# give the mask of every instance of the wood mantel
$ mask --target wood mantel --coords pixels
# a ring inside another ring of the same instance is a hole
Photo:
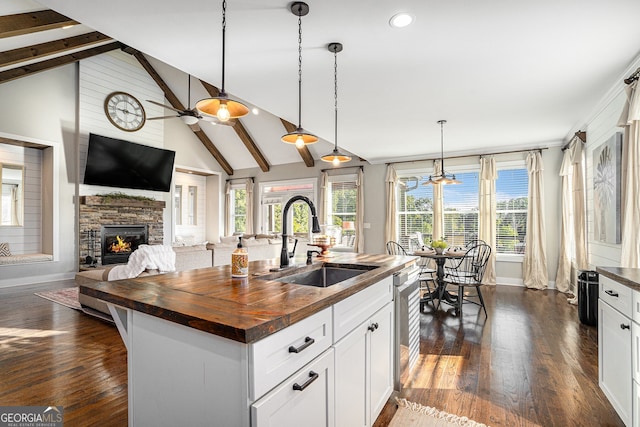
[[[163,209],[166,205],[165,201],[149,200],[143,200],[133,197],[124,197],[120,196],[116,197],[95,195],[96,196],[80,196],[79,201],[81,205],[106,206],[120,206],[144,208]]]

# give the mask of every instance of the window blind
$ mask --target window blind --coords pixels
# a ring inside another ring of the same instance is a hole
[[[434,236],[437,238],[444,237],[447,242],[450,246],[464,246],[469,242],[478,239],[479,207],[479,171],[456,173],[456,178],[463,183],[456,185],[443,185],[444,213],[444,226],[445,236]]]
[[[528,186],[528,173],[526,168],[498,169],[498,177],[496,181],[496,252],[503,254],[520,254],[524,253],[527,226]]]

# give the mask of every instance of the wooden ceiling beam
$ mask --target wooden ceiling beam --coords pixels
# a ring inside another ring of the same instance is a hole
[[[0,52],[0,67],[4,67],[35,59],[39,59],[48,56],[62,53],[74,49],[84,48],[100,42],[113,40],[105,35],[98,32],[89,33],[38,44],[16,49]]]
[[[232,126],[237,135],[243,143],[263,172],[268,172],[270,169],[270,165],[244,126],[239,119],[236,119],[235,125]],[[204,81],[200,80],[202,86],[206,89],[210,96],[214,97],[218,96],[220,92],[218,88]]]
[[[296,147],[301,157],[305,163],[307,167],[314,167],[315,163],[314,159],[306,145],[300,148]],[[298,128],[293,124],[287,120],[280,118],[281,121],[287,133],[293,132]]]
[[[0,16],[0,38],[4,38],[33,33],[46,30],[61,28],[68,25],[78,25],[79,23],[71,19],[52,10],[43,10],[18,14]]]
[[[122,50],[132,55],[136,58],[141,65],[148,73],[164,93],[165,97],[172,107],[181,110],[185,110],[184,106],[162,78],[146,58],[143,53],[130,47],[126,47]],[[191,129],[205,147],[228,175],[233,175],[234,171],[233,169],[207,135],[201,129],[197,131]]]
[[[61,66],[73,63],[97,55],[117,49],[121,48],[122,44],[118,42],[111,43],[87,49],[73,53],[31,64],[18,67],[0,72],[0,83],[2,83],[24,77],[39,72],[44,71]]]

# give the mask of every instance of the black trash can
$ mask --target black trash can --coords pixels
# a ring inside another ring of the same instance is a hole
[[[579,272],[577,284],[578,290],[578,306],[579,320],[584,324],[592,326],[597,325],[598,311],[599,281],[599,274],[595,271],[583,270]]]

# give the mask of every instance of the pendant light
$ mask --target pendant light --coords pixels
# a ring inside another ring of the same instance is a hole
[[[295,2],[291,4],[290,11],[298,17],[298,127],[292,132],[288,133],[281,138],[284,143],[295,144],[297,148],[301,148],[306,145],[316,143],[319,139],[314,135],[309,133],[302,128],[301,121],[301,101],[302,79],[302,24],[301,17],[306,16],[309,12],[309,6],[303,2]]]
[[[222,85],[218,96],[200,100],[196,105],[197,110],[204,115],[214,117],[223,122],[242,117],[248,114],[249,110],[244,104],[230,99],[225,91],[225,66],[226,24],[226,0],[223,0],[222,5]]]
[[[438,122],[441,128],[441,172],[438,174],[430,175],[428,180],[422,185],[453,184],[461,184],[461,181],[457,180],[454,174],[447,174],[444,168],[443,142],[443,130],[444,124],[448,121],[444,120],[439,120]]]
[[[334,135],[335,143],[334,150],[329,154],[322,156],[320,160],[333,163],[334,166],[338,166],[341,163],[350,161],[351,157],[338,151],[338,139],[337,135],[338,121],[337,87],[337,53],[342,51],[343,47],[341,43],[334,42],[328,45],[328,50],[334,53],[334,96],[335,118],[335,130]]]

